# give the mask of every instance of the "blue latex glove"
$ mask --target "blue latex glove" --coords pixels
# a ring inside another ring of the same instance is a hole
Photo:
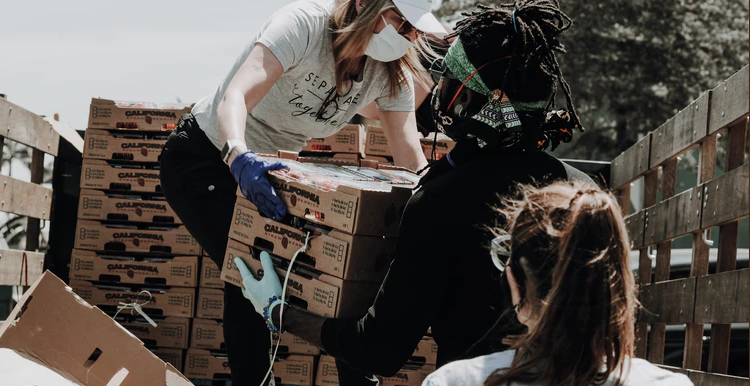
[[[248,268],[242,259],[235,257],[234,261],[242,277],[244,287],[242,290],[244,296],[251,301],[256,311],[263,317],[264,308],[268,306],[269,300],[275,297],[280,299],[282,294],[282,288],[280,280],[274,268],[272,260],[270,256],[267,252],[261,252],[260,259],[264,273],[262,280],[257,280]]]
[[[267,175],[267,171],[283,169],[286,167],[280,162],[270,162],[257,155],[251,150],[237,156],[232,163],[230,169],[244,196],[256,206],[262,215],[278,221],[282,220],[287,213],[287,207],[278,196],[268,180]]]

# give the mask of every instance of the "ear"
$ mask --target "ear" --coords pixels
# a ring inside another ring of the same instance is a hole
[[[358,15],[361,14],[361,13],[364,8],[365,4],[364,0],[351,0],[355,2],[355,8],[356,12]]]
[[[519,288],[518,284],[513,274],[510,266],[507,266],[505,270],[505,275],[508,281],[511,293],[511,297],[513,305],[516,305],[520,303],[522,299]]]

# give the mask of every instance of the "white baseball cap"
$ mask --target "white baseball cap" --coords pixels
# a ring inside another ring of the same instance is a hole
[[[431,12],[432,8],[433,0],[392,0],[392,1],[407,20],[416,28],[421,31],[439,36],[447,34],[443,26]]]

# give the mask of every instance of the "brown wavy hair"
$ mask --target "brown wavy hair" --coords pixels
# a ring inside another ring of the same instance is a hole
[[[350,80],[353,71],[357,66],[369,42],[376,24],[380,22],[380,15],[387,10],[396,7],[391,0],[367,0],[361,14],[357,15],[355,7],[356,0],[335,0],[334,7],[330,18],[330,22],[333,33],[333,51],[335,62],[335,77],[337,92],[342,93],[346,90],[345,84]],[[429,46],[424,36],[420,36],[415,42],[415,47],[400,59],[386,63],[388,69],[390,93],[391,97],[395,97],[406,83],[406,70],[412,74],[415,82],[419,82],[429,89],[432,85],[430,77],[420,63],[419,54],[431,60],[438,56]]]
[[[587,184],[556,183],[544,188],[523,188],[523,199],[507,202],[501,212],[507,221],[511,236],[511,255],[509,263],[522,295],[522,307],[529,307],[538,322],[512,347],[517,350],[510,368],[498,369],[486,379],[484,386],[502,386],[513,382],[554,386],[601,384],[617,371],[618,386],[624,383],[634,348],[634,320],[637,303],[634,278],[628,263],[629,243],[620,208],[613,196],[597,187]]]

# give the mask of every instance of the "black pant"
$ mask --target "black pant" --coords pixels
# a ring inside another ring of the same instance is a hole
[[[170,135],[160,157],[160,170],[161,186],[168,202],[191,234],[219,267],[223,266],[230,226],[236,199],[237,185],[227,166],[221,159],[220,152],[210,141],[191,115],[187,114],[180,119],[175,130]],[[224,336],[232,378],[232,386],[259,386],[270,364],[270,346],[269,332],[262,317],[256,313],[250,301],[245,299],[239,287],[225,284],[224,325]],[[377,385],[362,374],[337,360],[341,386]]]
[[[169,138],[162,152],[160,162],[161,185],[166,199],[191,234],[218,266],[222,268],[236,197],[237,185],[226,164],[222,162],[220,152],[209,140],[191,115],[185,115]],[[259,386],[270,364],[269,353],[270,345],[269,332],[262,317],[256,313],[250,301],[245,299],[239,287],[226,284],[224,300],[224,336],[234,386]]]

